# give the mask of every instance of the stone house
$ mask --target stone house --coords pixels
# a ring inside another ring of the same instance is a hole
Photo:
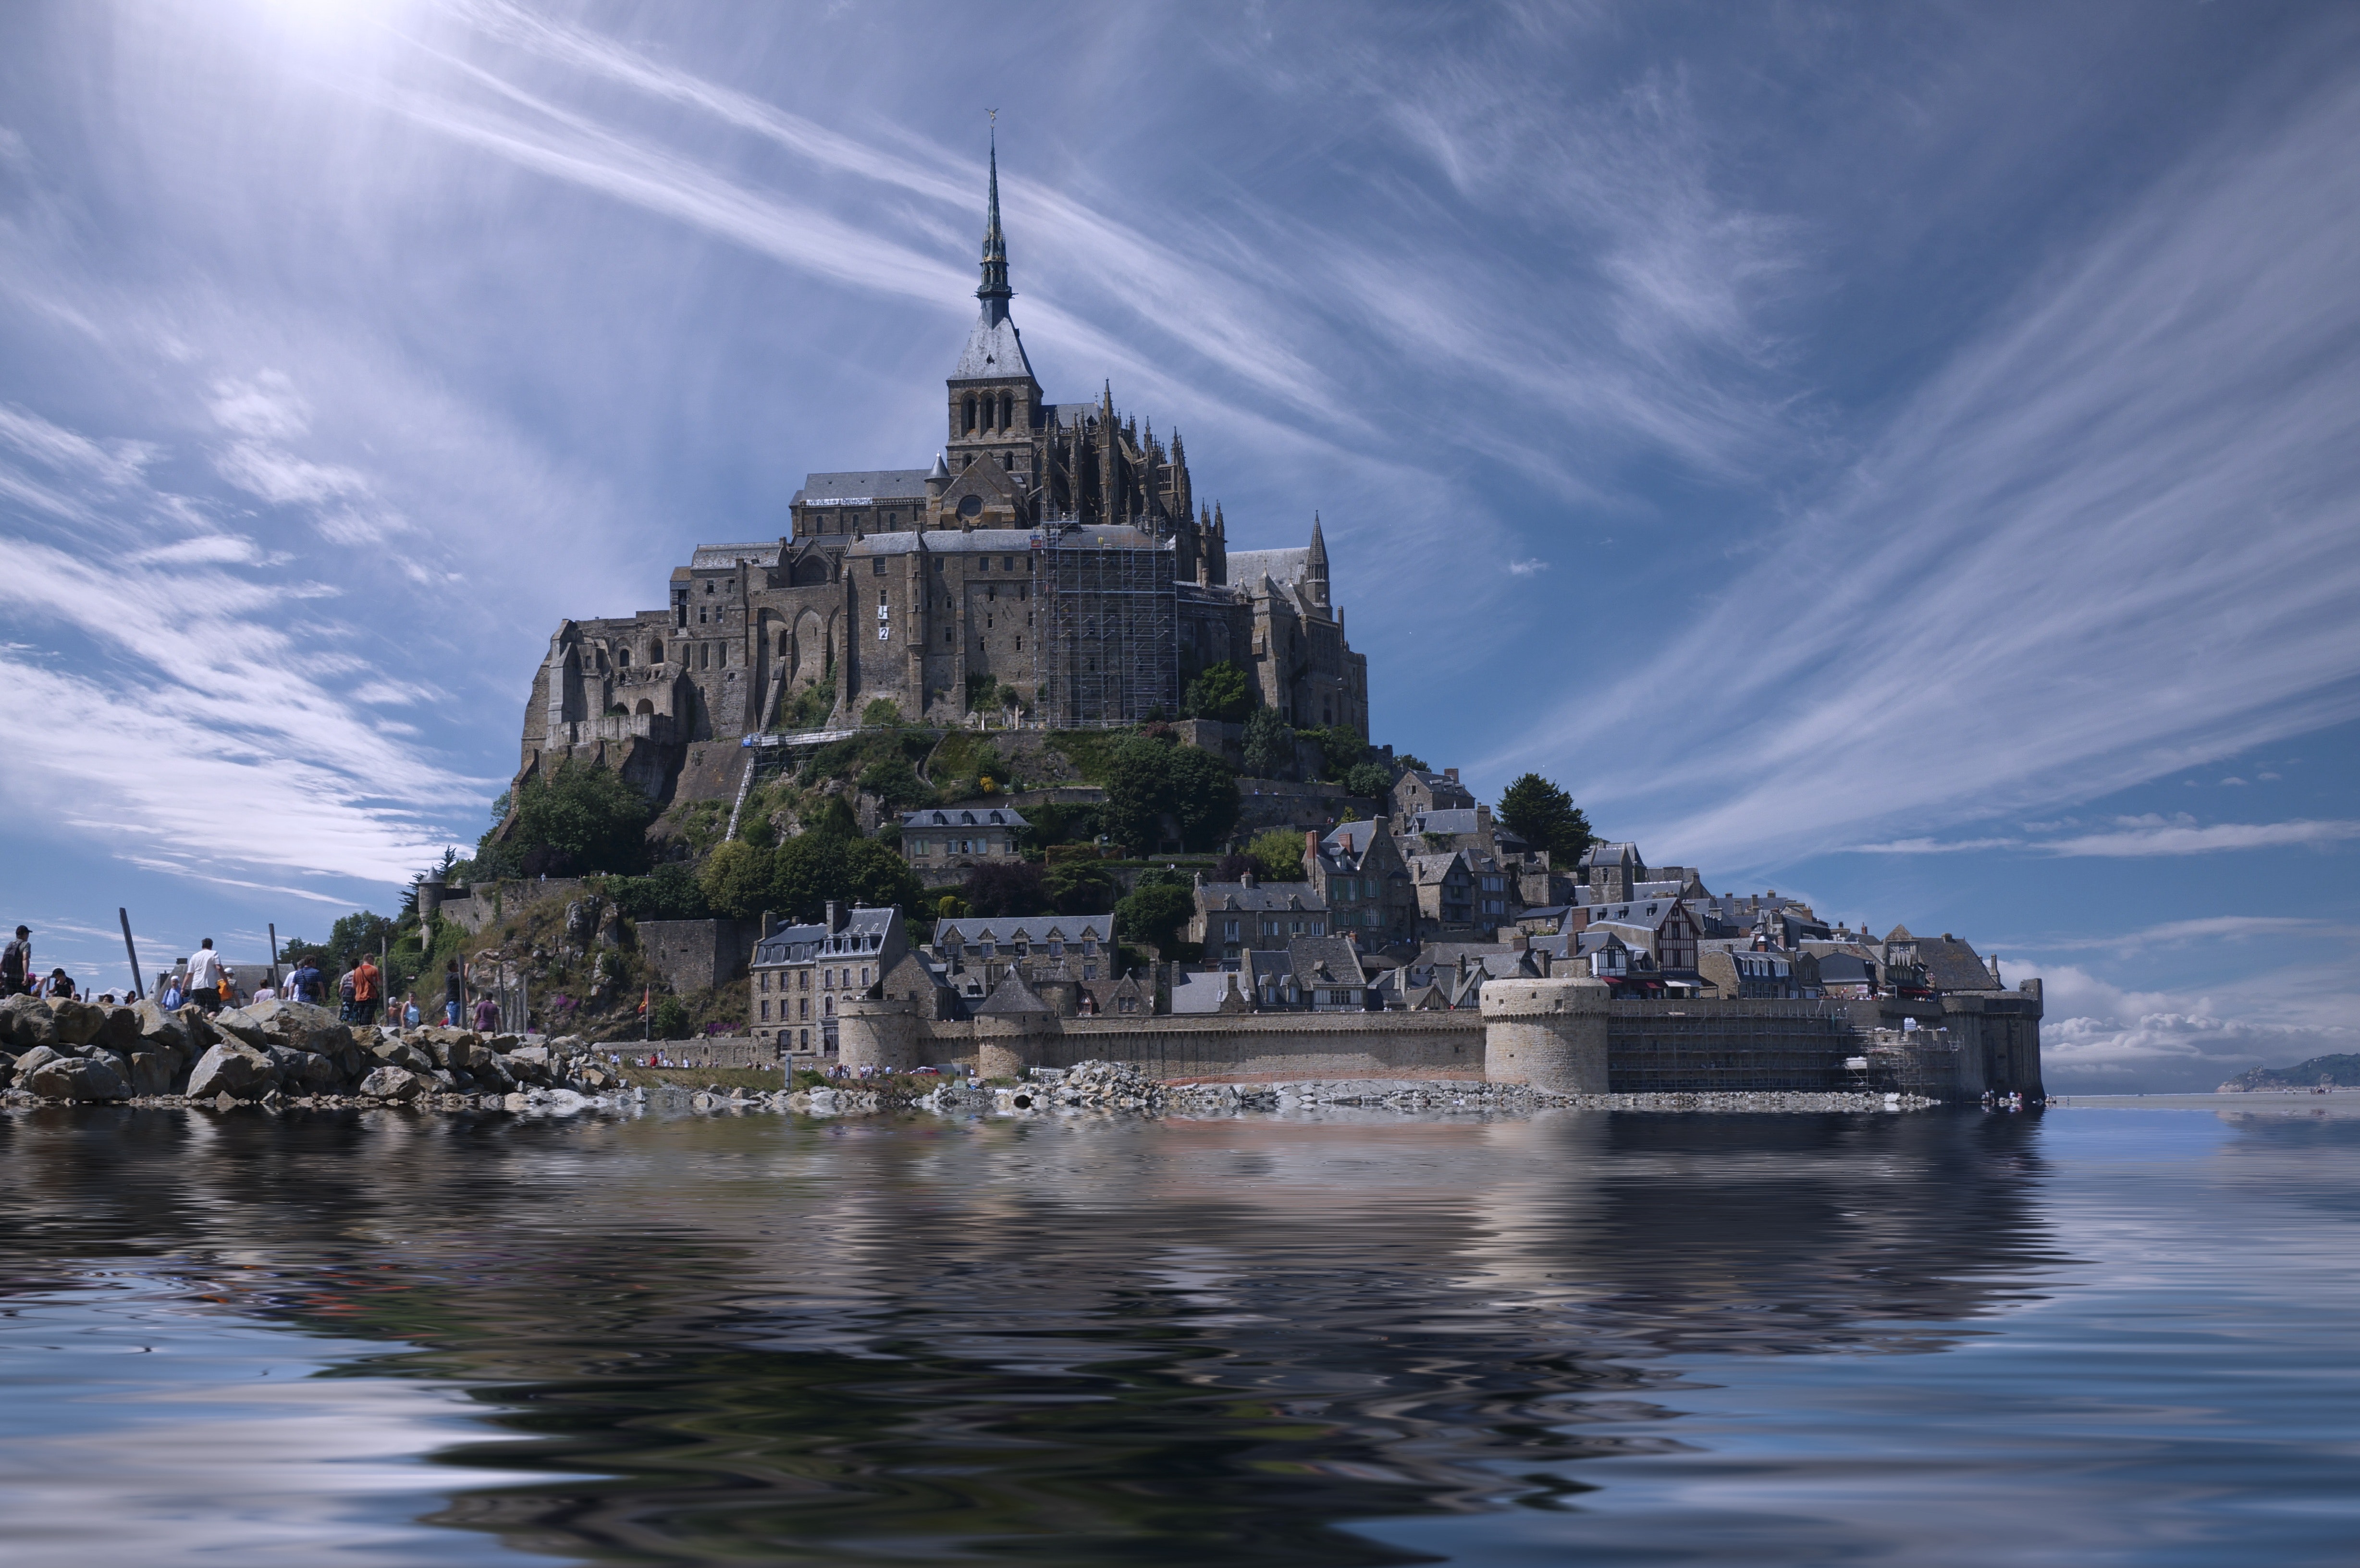
[[[1788,953],[1711,945],[1701,952],[1697,960],[1698,975],[1710,989],[1710,994],[1717,998],[1794,999],[1807,995],[1798,968],[1798,955]]]
[[[1404,858],[1418,903],[1418,934],[1422,941],[1447,934],[1470,934],[1483,927],[1485,918],[1479,913],[1479,880],[1489,878],[1497,886],[1480,894],[1480,902],[1497,907],[1490,919],[1493,930],[1505,920],[1504,877],[1495,870],[1479,873],[1469,852],[1456,851],[1441,854],[1404,854]]]
[[[1883,946],[1889,978],[1898,972],[1915,971],[1920,976],[1910,988],[1937,993],[2001,992],[2004,988],[1999,976],[1997,961],[1982,959],[1968,942],[1947,932],[1939,938],[1920,938],[1910,933],[1905,926],[1896,926],[1887,936]],[[1899,978],[1893,978],[1896,988],[1901,988]]]
[[[749,971],[749,1030],[757,1040],[773,1043],[785,1060],[823,1057],[836,1051],[836,1019],[843,1002],[869,989],[910,952],[900,909],[855,908],[847,912],[831,901],[821,923],[781,926],[756,942]]]
[[[1218,961],[1225,970],[1240,970],[1248,951],[1275,951],[1296,937],[1329,935],[1329,910],[1322,896],[1309,882],[1259,885],[1251,872],[1238,883],[1205,882],[1200,874],[1194,888],[1195,904],[1185,940],[1201,944],[1207,961]]]
[[[901,851],[906,862],[923,877],[934,873],[937,882],[948,879],[940,875],[983,862],[1015,860],[1021,856],[1019,835],[1030,829],[1030,822],[1011,808],[972,804],[908,812],[901,814]]]
[[[1415,889],[1395,842],[1382,822],[1363,821],[1345,823],[1324,834],[1306,830],[1304,863],[1312,887],[1328,908],[1331,932],[1355,938],[1366,950],[1415,940],[1418,909]]]
[[[1584,902],[1611,903],[1628,902],[1635,897],[1637,885],[1648,879],[1647,868],[1634,843],[1600,841],[1590,844],[1577,864],[1577,873],[1593,896]]]
[[[1619,928],[1627,942],[1637,933],[1636,945],[1643,946],[1653,955],[1656,967],[1673,977],[1695,975],[1702,932],[1693,912],[1678,898],[1665,898],[1646,900],[1603,904],[1586,909],[1588,930],[1608,925]]]
[[[1370,982],[1352,942],[1337,937],[1292,938],[1284,950],[1252,950],[1246,957],[1241,975],[1258,1011],[1367,1011],[1371,1006]]]
[[[1392,792],[1392,814],[1396,832],[1406,831],[1406,823],[1414,817],[1436,811],[1473,811],[1479,804],[1472,793],[1460,783],[1457,768],[1450,768],[1438,772],[1407,770],[1395,781]]]
[[[995,993],[1008,975],[1017,974],[1032,991],[1063,986],[1071,992],[1059,997],[1069,1005],[1051,1009],[1072,1014],[1082,985],[1115,977],[1112,914],[1081,916],[973,917],[938,921],[930,952],[952,989],[972,1005]]]

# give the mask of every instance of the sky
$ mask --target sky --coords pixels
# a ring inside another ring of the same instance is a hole
[[[1238,549],[1300,544],[1320,517],[1353,646],[1370,657],[1373,738],[1461,772],[1486,800],[1527,768],[1563,782],[1601,830],[1726,892],[1777,888],[1841,920],[1957,933],[2047,987],[2047,1077],[2056,1091],[2203,1089],[2242,1070],[2360,1046],[2360,10],[2326,5],[541,5],[497,0],[156,0],[0,8],[0,918],[87,982],[123,983],[122,908],[149,967],[211,934],[235,957],[397,898],[411,872],[477,835],[512,769],[529,681],[561,619],[652,608],[695,542],[778,537],[804,473],[930,463],[945,376],[972,321],[989,111],[996,110],[1015,318],[1051,398],[1097,396],[1185,435],[1199,496],[1220,499]]]

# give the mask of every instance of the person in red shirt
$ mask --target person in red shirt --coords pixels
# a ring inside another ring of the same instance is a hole
[[[364,953],[353,973],[353,994],[354,1021],[365,1026],[373,1025],[382,996],[382,978],[380,970]]]

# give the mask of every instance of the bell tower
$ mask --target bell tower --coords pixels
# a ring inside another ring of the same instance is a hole
[[[954,477],[978,463],[1000,469],[1013,485],[1029,497],[1037,485],[1035,435],[1045,424],[1043,397],[1010,314],[1011,287],[997,180],[995,125],[990,149],[986,226],[981,248],[978,319],[947,383],[948,422],[945,458]]]

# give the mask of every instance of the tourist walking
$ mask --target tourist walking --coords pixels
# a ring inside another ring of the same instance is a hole
[[[401,1026],[406,1029],[416,1029],[421,1024],[422,1017],[416,993],[411,991],[408,996],[402,1014]]]
[[[446,1026],[454,1029],[462,1027],[462,1015],[464,1000],[464,982],[459,961],[454,957],[447,964],[444,985],[444,1010]]]
[[[478,1033],[493,1032],[498,1029],[500,1021],[498,1005],[491,996],[487,994],[478,998],[474,1007],[474,1027]]]
[[[381,972],[364,953],[353,974],[353,1001],[355,1022],[365,1027],[375,1024],[377,1007],[381,997]]]
[[[347,970],[341,976],[338,985],[340,1001],[339,1013],[340,1021],[350,1023],[355,1021],[355,975],[354,971]]]
[[[29,991],[28,977],[31,972],[30,928],[21,924],[16,928],[15,937],[0,953],[0,998]]]
[[[186,1000],[193,1002],[209,1015],[221,1009],[225,974],[211,938],[202,939],[200,949],[189,961],[184,993]]]

